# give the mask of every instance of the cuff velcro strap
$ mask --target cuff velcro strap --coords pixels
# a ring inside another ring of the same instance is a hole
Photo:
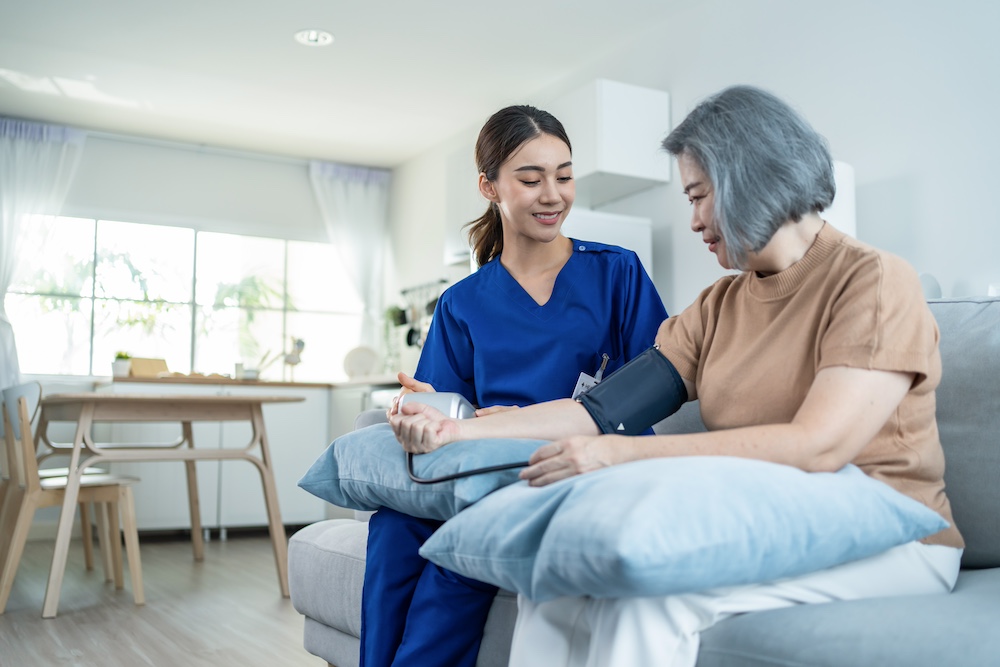
[[[639,435],[655,424],[676,412],[688,399],[687,391],[679,374],[672,364],[656,347],[646,350],[584,394],[579,399],[602,432],[606,434]]]

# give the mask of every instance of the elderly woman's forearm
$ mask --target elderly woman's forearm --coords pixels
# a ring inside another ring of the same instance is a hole
[[[560,439],[574,435],[595,435],[601,433],[584,407],[572,399],[561,399],[513,410],[461,421],[462,439],[492,438],[534,438],[548,440]]]

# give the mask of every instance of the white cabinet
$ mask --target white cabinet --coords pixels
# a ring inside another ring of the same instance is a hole
[[[573,206],[562,227],[562,233],[576,239],[620,246],[635,251],[647,273],[652,277],[653,271],[652,242],[652,219],[641,217],[597,211]]]
[[[304,402],[264,404],[263,412],[283,522],[287,525],[306,524],[326,518],[325,503],[297,487],[297,481],[330,442],[330,388],[325,386],[305,386],[172,384],[152,382],[117,383],[99,389],[119,393],[207,395],[217,394],[302,396]],[[243,526],[267,526],[267,518],[259,470],[246,461],[198,461],[197,469],[201,518],[204,528],[225,528]],[[184,464],[179,462],[149,462],[145,463],[114,463],[110,466],[116,471],[141,477],[142,482],[134,487],[138,525],[141,530],[164,530],[190,527]],[[180,424],[116,424],[102,426],[96,437],[109,442],[152,443],[170,442],[180,437]],[[246,446],[252,436],[249,422],[193,423],[193,439],[198,448],[220,447],[235,448]]]
[[[292,387],[277,389],[265,386],[251,386],[227,391],[244,395],[291,395],[305,397],[303,402],[283,404],[263,404],[263,412],[283,522],[287,525],[308,524],[325,518],[325,502],[298,487],[297,482],[329,443],[328,421],[329,389]],[[228,462],[221,465],[219,513],[220,526],[227,527],[266,525],[266,511],[259,472],[257,466]],[[251,428],[248,422],[226,422],[221,424],[219,440],[223,448],[244,448],[251,438]]]
[[[662,140],[670,130],[670,101],[668,92],[602,79],[597,79],[554,100],[546,108],[561,121],[573,145],[573,166],[577,192],[577,206],[594,207],[668,181],[670,177],[670,159],[661,146]]]

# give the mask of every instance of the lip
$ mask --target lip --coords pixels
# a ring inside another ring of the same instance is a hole
[[[560,219],[563,211],[555,211],[553,212],[538,212],[532,214],[535,219],[541,223],[549,225],[557,223]]]
[[[704,242],[708,244],[708,248],[710,252],[716,252],[718,245],[721,240],[719,237],[714,237],[716,238],[709,240],[704,238]]]

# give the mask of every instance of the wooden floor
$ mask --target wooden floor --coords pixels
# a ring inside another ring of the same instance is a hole
[[[57,618],[45,620],[40,616],[53,545],[50,541],[29,542],[5,614],[0,617],[0,666],[71,665],[75,667],[123,667],[154,666],[325,667],[325,662],[302,649],[303,619],[280,594],[270,542],[266,534],[230,535],[228,540],[206,542],[204,562],[194,562],[188,539],[140,539],[146,605],[134,606],[127,571],[125,590],[116,591],[112,583],[105,583],[100,564],[90,573],[84,569],[82,546],[77,540],[72,544]]]

